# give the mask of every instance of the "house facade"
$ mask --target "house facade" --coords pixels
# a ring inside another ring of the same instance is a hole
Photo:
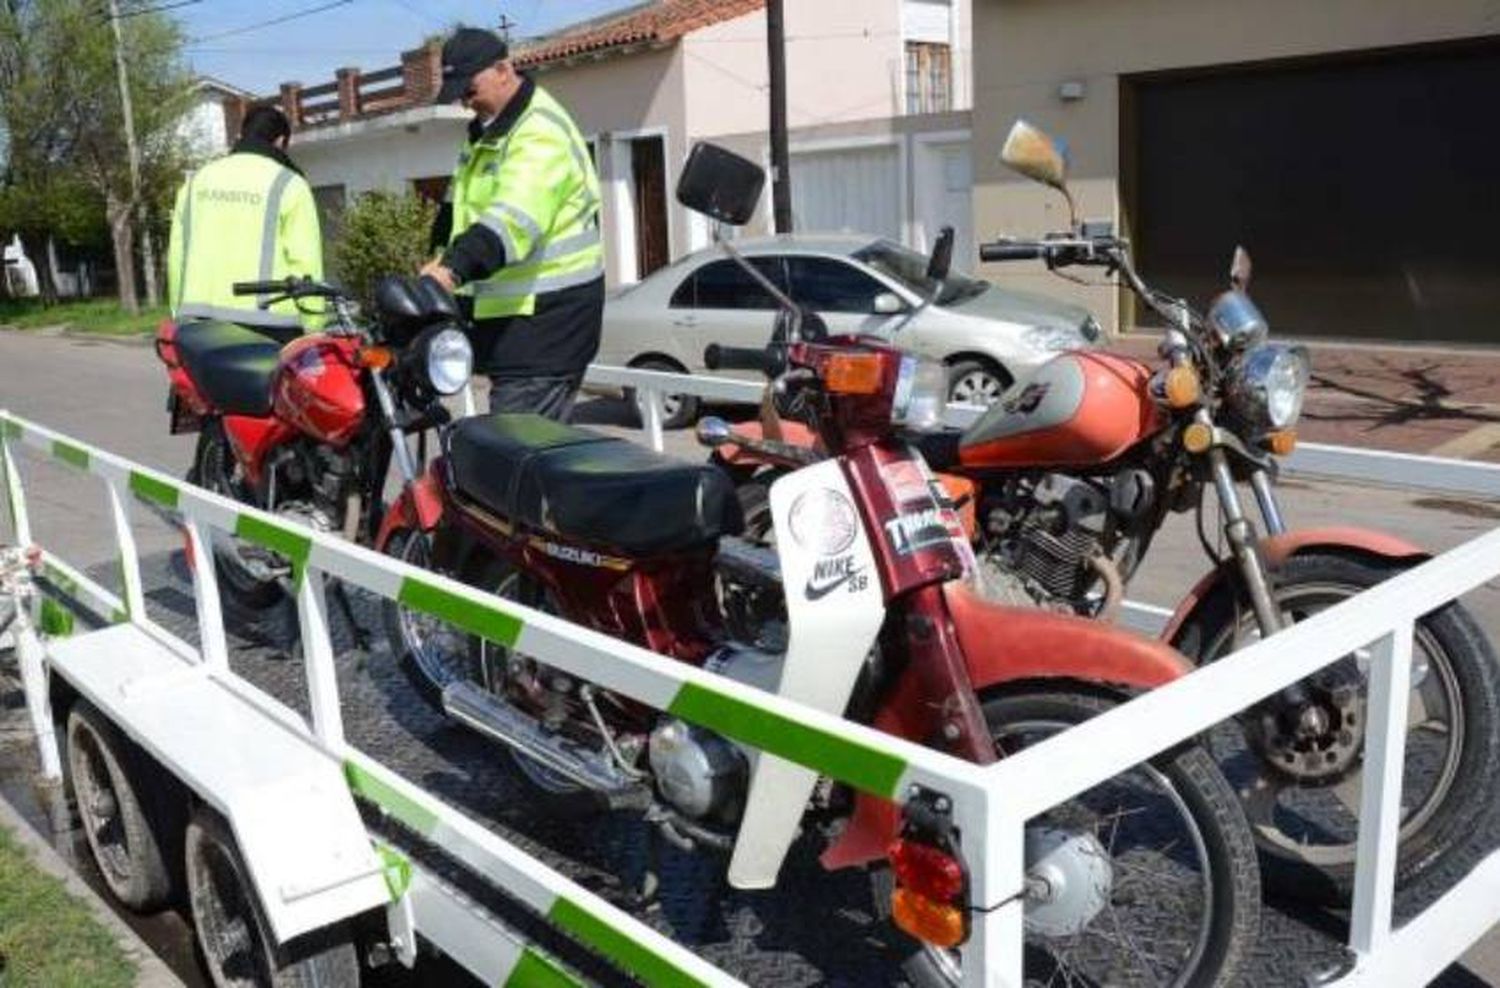
[[[788,122],[792,132],[794,216],[798,229],[856,229],[919,241],[943,208],[959,223],[969,222],[967,112],[972,99],[968,36],[969,0],[869,0],[858,5],[786,0]],[[710,241],[707,225],[674,203],[672,194],[681,163],[696,140],[718,139],[758,159],[768,160],[765,0],[658,0],[515,45],[515,60],[570,109],[589,143],[601,176],[608,280],[626,284]],[[438,48],[430,46],[404,53],[401,67],[367,76],[341,69],[335,82],[311,89],[285,86],[277,98],[295,112],[294,154],[328,209],[367,189],[410,189],[441,195],[468,118],[460,108],[430,106],[438,68]],[[933,174],[963,188],[938,194],[935,208],[913,190]],[[933,220],[916,219],[922,207]]]
[[[1252,290],[1276,333],[1361,339],[1500,341],[1500,256],[1480,235],[1500,221],[1500,198],[1493,194],[1500,139],[1491,104],[1500,82],[1500,10],[1492,0],[1263,0],[1255,5],[1215,0],[974,0],[974,47],[986,55],[975,64],[975,227],[981,236],[1034,234],[1066,227],[1066,208],[1057,196],[1004,170],[997,157],[1011,121],[1023,116],[1069,143],[1073,186],[1083,217],[1109,220],[1131,240],[1139,269],[1155,284],[1201,303],[1224,287],[1231,250],[1242,243],[1257,262]],[[1005,283],[1071,297],[1088,305],[1108,324],[1130,329],[1139,317],[1130,297],[1106,287],[1080,287],[1025,264],[989,266],[984,273]]]

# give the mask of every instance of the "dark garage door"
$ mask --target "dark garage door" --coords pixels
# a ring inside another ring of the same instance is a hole
[[[1233,245],[1248,247],[1256,264],[1253,292],[1276,332],[1298,335],[1500,343],[1500,44],[1485,47],[1451,48],[1203,75],[1133,80],[1124,159],[1135,164],[1125,183],[1141,269],[1150,280],[1201,303],[1223,287]]]

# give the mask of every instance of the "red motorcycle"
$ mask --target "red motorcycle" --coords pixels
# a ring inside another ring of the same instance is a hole
[[[1355,528],[1289,529],[1273,488],[1278,456],[1291,452],[1309,370],[1304,348],[1267,341],[1268,325],[1248,295],[1249,256],[1237,251],[1229,288],[1204,313],[1147,285],[1133,269],[1124,241],[1085,230],[1075,222],[1071,231],[1034,241],[1004,240],[980,246],[985,261],[1043,260],[1051,271],[1086,266],[1119,276],[1166,325],[1161,367],[1101,352],[1064,353],[1040,368],[968,427],[912,437],[933,468],[972,491],[976,522],[973,538],[987,595],[999,601],[1109,619],[1160,528],[1173,513],[1195,510],[1202,544],[1215,566],[1179,605],[1162,636],[1197,662],[1210,662],[1428,559],[1426,552],[1388,534]],[[1345,903],[1352,887],[1363,750],[1368,656],[1357,654],[1259,705],[1209,736],[1210,747],[1244,800],[1269,881],[1288,894],[1330,903]],[[1500,780],[1500,681],[1491,644],[1465,608],[1455,602],[1423,618],[1417,626],[1399,880],[1408,883],[1465,844],[1493,805]],[[777,457],[789,447],[816,449],[818,438],[793,423],[768,422],[779,442],[767,447],[763,427],[705,423],[702,436],[739,483],[752,539],[768,536],[765,485],[797,460]],[[1018,122],[1001,156],[1015,170],[1067,193],[1064,156],[1047,135]],[[1216,548],[1205,530],[1203,502],[1211,490],[1216,498],[1223,539]],[[1267,532],[1262,538],[1241,504],[1239,484],[1248,484]]]
[[[466,419],[444,430],[442,456],[391,508],[377,544],[382,551],[668,656],[983,764],[992,762],[1183,674],[1190,663],[1168,646],[1080,617],[988,604],[969,585],[974,561],[967,539],[921,458],[896,432],[932,419],[944,407],[945,377],[884,343],[825,335],[785,299],[772,342],[763,350],[709,347],[708,366],[763,371],[790,405],[802,410],[830,456],[779,479],[768,496],[780,557],[735,538],[742,521],[731,483],[715,466],[671,460],[635,444],[533,416],[497,415]],[[504,745],[529,783],[576,806],[580,795],[642,810],[677,845],[730,851],[729,881],[742,888],[770,887],[798,831],[833,834],[820,859],[828,870],[864,865],[899,930],[909,977],[926,986],[957,984],[967,923],[962,867],[942,801],[918,796],[902,815],[892,803],[819,782],[814,773],[593,686],[502,643],[483,641],[391,601],[385,616],[393,650],[421,692],[444,712]],[[1202,749],[1190,743],[1129,771],[1032,822],[1028,840],[1028,975],[1089,983],[1225,984],[1256,934],[1259,904],[1252,839],[1235,795]],[[753,213],[764,177],[756,165],[701,144],[687,160],[678,199],[721,222],[742,223]],[[736,638],[723,617],[728,597],[779,596],[784,583],[788,622],[782,640]]]
[[[188,481],[319,530],[337,532],[354,541],[372,544],[383,515],[383,488],[393,455],[405,484],[415,481],[424,458],[425,431],[449,420],[440,398],[460,391],[469,379],[473,356],[454,299],[432,280],[384,279],[376,289],[376,318],[366,326],[357,320],[354,301],[338,288],[305,278],[235,284],[234,294],[259,296],[261,309],[284,299],[328,301],[334,319],[326,331],[303,336],[282,346],[253,329],[226,321],[163,322],[156,337],[156,351],[168,370],[170,431],[200,434]],[[275,614],[289,616],[290,559],[239,539],[217,538],[214,553],[222,593],[237,618],[254,622]],[[406,437],[419,436],[419,451],[414,455]]]

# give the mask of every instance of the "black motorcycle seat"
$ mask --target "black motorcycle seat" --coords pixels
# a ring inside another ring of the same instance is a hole
[[[663,554],[697,547],[742,530],[743,522],[732,481],[717,467],[674,460],[629,441],[562,424],[537,415],[498,414],[464,419],[446,432],[444,441],[453,481],[460,493],[509,521],[632,556]]]
[[[955,429],[943,429],[930,432],[909,432],[905,437],[921,454],[931,469],[941,471],[958,466],[960,462],[960,441],[964,431]]]
[[[227,414],[266,416],[272,411],[271,385],[278,363],[281,346],[256,330],[232,323],[214,321],[184,322],[179,326],[175,341],[177,352],[190,377],[217,410]]]

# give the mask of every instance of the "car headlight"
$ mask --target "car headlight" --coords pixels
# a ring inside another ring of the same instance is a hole
[[[468,382],[472,373],[473,355],[471,344],[465,334],[455,328],[445,328],[432,335],[426,342],[426,370],[428,382],[436,393],[444,396],[458,393]]]
[[[1047,352],[1059,352],[1077,348],[1083,345],[1084,340],[1077,329],[1062,327],[1036,327],[1026,331],[1022,337],[1023,344],[1034,349]]]
[[[1270,430],[1281,430],[1294,426],[1300,415],[1310,374],[1310,360],[1305,347],[1266,342],[1249,350],[1231,375],[1227,391],[1227,397],[1231,408],[1238,416],[1253,427]]]
[[[948,380],[947,368],[940,362],[907,355],[902,357],[893,403],[892,419],[895,424],[919,431],[931,431],[942,427],[946,405]]]

